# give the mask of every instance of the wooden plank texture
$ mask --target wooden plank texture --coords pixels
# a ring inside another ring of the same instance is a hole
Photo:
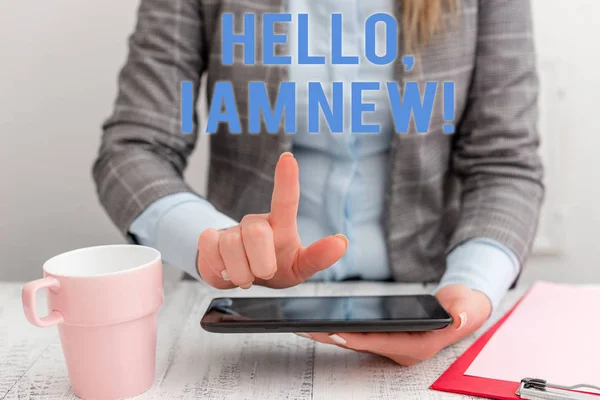
[[[233,399],[264,400],[287,399],[312,400],[347,399],[437,399],[462,397],[428,390],[429,385],[473,342],[477,334],[441,352],[432,359],[409,368],[401,367],[386,359],[318,343],[290,334],[219,335],[206,332],[200,328],[199,321],[211,298],[224,294],[201,284],[186,281],[165,286],[165,302],[159,313],[156,378],[152,388],[138,397],[145,399]],[[0,283],[0,399],[69,399],[76,398],[71,389],[56,328],[45,329],[33,327],[26,321],[22,311],[20,295],[22,283]],[[362,295],[428,293],[432,288],[415,284],[409,285],[360,282],[362,283],[311,283],[281,291],[255,287],[248,291],[236,290],[228,292],[227,296]],[[509,308],[524,291],[518,290],[507,295],[497,315]]]

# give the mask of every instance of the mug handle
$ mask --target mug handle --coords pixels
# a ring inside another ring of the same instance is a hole
[[[60,285],[59,281],[53,277],[47,276],[47,277],[30,282],[23,287],[22,294],[22,302],[25,315],[28,321],[34,325],[40,327],[47,327],[59,324],[65,321],[61,313],[57,311],[52,311],[48,316],[41,318],[38,317],[36,311],[36,304],[35,297],[38,290],[46,288],[59,289]]]

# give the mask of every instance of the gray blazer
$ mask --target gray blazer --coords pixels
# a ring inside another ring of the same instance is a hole
[[[526,0],[463,0],[457,22],[448,19],[447,29],[419,52],[414,69],[406,73],[399,57],[395,71],[397,81],[455,81],[457,126],[455,135],[443,134],[442,96],[437,96],[428,134],[417,134],[413,125],[409,133],[393,135],[389,187],[386,195],[385,218],[388,250],[394,278],[399,281],[436,281],[444,273],[446,253],[462,242],[473,237],[487,237],[498,241],[514,251],[521,263],[525,263],[536,229],[540,205],[543,197],[542,169],[537,150],[539,141],[536,127],[538,83],[533,44],[530,3]],[[126,234],[131,223],[150,203],[169,194],[192,190],[182,178],[188,157],[194,148],[198,134],[182,134],[180,123],[180,81],[193,81],[198,88],[201,75],[207,73],[207,92],[211,94],[216,81],[231,81],[236,92],[243,132],[246,132],[247,82],[254,80],[267,82],[272,100],[277,95],[278,83],[287,80],[286,66],[244,65],[238,45],[235,65],[222,65],[220,53],[220,13],[232,12],[241,31],[242,13],[282,12],[283,0],[142,0],[135,31],[130,38],[128,59],[119,76],[119,89],[113,115],[105,122],[101,148],[92,170],[100,200],[115,224]],[[278,134],[232,135],[221,126],[220,131],[211,136],[210,168],[207,198],[221,211],[238,220],[248,213],[269,212],[274,167],[281,153],[291,149],[290,137],[281,130]],[[397,18],[400,22],[401,2],[397,0]],[[256,54],[263,54],[259,39]],[[279,55],[287,51],[280,45]]]

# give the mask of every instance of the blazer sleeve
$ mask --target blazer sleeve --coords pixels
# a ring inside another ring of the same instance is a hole
[[[530,0],[479,0],[477,49],[474,74],[466,109],[458,129],[454,144],[452,166],[462,183],[461,211],[457,227],[451,239],[448,252],[466,240],[476,237],[486,237],[498,241],[514,252],[521,265],[525,263],[536,231],[544,189],[542,181],[543,171],[538,152],[539,140],[537,129],[537,106],[538,86],[531,17]]]
[[[93,166],[93,176],[100,201],[113,221],[125,235],[132,221],[152,202],[171,193],[192,191],[181,177],[197,139],[196,115],[192,134],[183,134],[181,127],[181,81],[192,81],[197,93],[201,75],[206,64],[203,54],[204,49],[200,2],[195,0],[142,0],[138,11],[135,29],[129,40],[129,53],[118,79],[118,92],[112,115],[103,125],[103,135],[98,156]]]

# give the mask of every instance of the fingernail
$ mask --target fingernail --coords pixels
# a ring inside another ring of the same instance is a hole
[[[295,332],[297,333],[293,333],[296,335],[304,338],[311,339],[312,339],[312,336],[306,333],[300,332]]]
[[[231,280],[226,270],[223,270],[221,273],[222,278],[226,281],[230,281]]]
[[[335,342],[342,345],[344,345],[348,342],[345,339],[340,336],[336,334],[332,334],[328,336],[328,337]]]
[[[244,285],[240,285],[239,287],[246,290],[250,288],[253,284],[252,282],[249,283]]]
[[[280,155],[280,159],[283,159],[281,158],[285,157],[289,156],[293,158],[294,157],[292,153],[290,152],[285,152]]]
[[[335,236],[341,239],[345,242],[346,248],[347,248],[349,244],[349,240],[348,239],[345,235],[341,234],[336,234]]]
[[[460,323],[457,329],[458,330],[459,330],[465,326],[467,322],[467,313],[465,312],[463,312],[459,314]]]

